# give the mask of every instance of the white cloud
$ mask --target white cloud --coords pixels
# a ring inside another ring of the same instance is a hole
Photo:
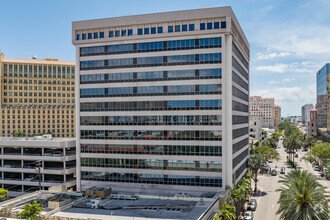
[[[255,69],[257,70],[260,71],[264,71],[275,72],[282,73],[286,71],[287,71],[288,67],[288,65],[286,64],[279,64],[277,63],[274,65],[259,66]]]
[[[269,81],[269,84],[272,85],[280,84],[289,83],[295,81],[296,79],[295,77],[291,77],[289,78],[285,78],[281,80],[273,80]]]
[[[291,54],[288,52],[283,52],[275,53],[277,52],[269,53],[264,53],[260,52],[256,54],[257,58],[255,59],[260,60],[265,60],[272,59],[278,57],[283,57],[288,56]]]
[[[275,102],[281,105],[282,109],[285,105],[293,103],[299,103],[315,102],[316,95],[315,92],[315,85],[308,85],[310,86],[292,87],[275,87],[267,89],[261,89],[253,91],[251,94],[261,96],[265,98],[267,97],[270,98],[272,97],[275,98]],[[298,104],[297,105],[297,107],[303,106]]]
[[[269,72],[284,73],[288,72],[299,73],[315,73],[315,69],[320,68],[318,64],[314,62],[308,61],[304,61],[300,62],[295,62],[288,64],[280,63],[276,63],[273,65],[269,65],[257,66],[256,69],[258,71]]]

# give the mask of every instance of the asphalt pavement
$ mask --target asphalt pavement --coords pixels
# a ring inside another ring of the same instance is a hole
[[[276,189],[280,188],[282,184],[278,183],[279,177],[285,174],[280,174],[280,168],[285,166],[285,173],[289,172],[293,169],[291,167],[290,169],[286,163],[286,159],[288,154],[284,151],[282,139],[279,142],[279,148],[277,149],[280,155],[280,159],[268,164],[273,171],[274,168],[277,172],[277,176],[273,176],[266,174],[262,175],[258,175],[258,189],[260,189],[261,193],[253,198],[257,200],[257,208],[254,214],[254,220],[279,220],[279,215],[275,215],[279,207],[278,200],[280,196],[280,192],[275,192]],[[330,195],[330,181],[320,178],[320,172],[314,171],[312,165],[306,160],[300,158],[308,152],[304,152],[298,151],[299,158],[294,158],[298,169],[302,169],[307,170],[315,175],[319,179],[318,181],[327,188],[327,194]],[[254,188],[254,182],[253,185]]]

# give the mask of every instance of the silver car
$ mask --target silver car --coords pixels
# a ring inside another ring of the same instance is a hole
[[[246,211],[244,214],[244,220],[253,220],[253,212],[251,211]]]
[[[252,202],[249,202],[247,208],[247,210],[255,211],[256,209],[256,203]]]

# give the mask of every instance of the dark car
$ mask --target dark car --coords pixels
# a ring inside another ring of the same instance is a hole
[[[300,156],[297,154],[295,154],[295,158],[298,158]]]
[[[276,170],[272,170],[271,173],[272,176],[276,176],[277,175],[277,171]]]

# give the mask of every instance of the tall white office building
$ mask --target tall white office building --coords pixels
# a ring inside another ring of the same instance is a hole
[[[94,186],[110,186],[118,190],[147,192],[215,192],[237,183],[247,172],[248,147],[249,73],[249,44],[230,6],[213,8],[130,16],[73,22],[72,36],[76,51],[77,72],[76,76],[77,130],[77,181],[78,191]]]

